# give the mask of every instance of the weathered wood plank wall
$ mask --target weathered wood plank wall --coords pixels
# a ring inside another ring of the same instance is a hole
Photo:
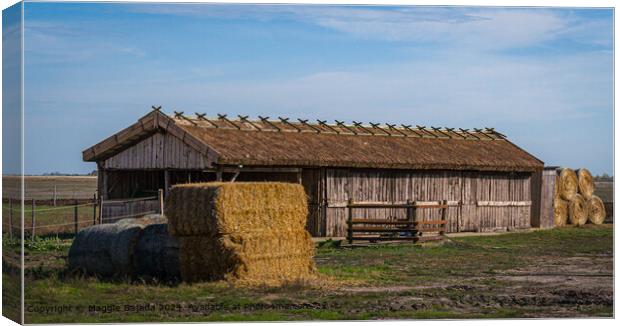
[[[169,134],[156,133],[151,136],[115,155],[102,162],[102,168],[109,169],[200,169],[208,168],[207,158],[187,145],[177,138]]]
[[[325,233],[312,233],[327,236],[344,236],[346,232],[346,209],[344,205],[349,198],[357,201],[402,203],[408,200],[417,201],[436,201],[447,200],[462,205],[452,205],[447,212],[447,232],[503,230],[530,227],[531,208],[530,173],[501,173],[442,171],[414,171],[347,169],[325,169],[325,214],[321,216],[311,217],[312,230],[316,232],[324,228],[315,224],[325,223]],[[388,219],[405,218],[405,211],[397,209],[360,209],[355,211],[358,218],[383,218]],[[417,210],[417,218],[423,220],[436,219],[440,213],[439,209]],[[319,180],[322,176],[313,176]]]

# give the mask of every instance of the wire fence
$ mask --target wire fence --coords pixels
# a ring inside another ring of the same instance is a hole
[[[23,208],[20,201],[10,198],[3,200],[2,211],[2,225],[3,233],[8,233],[9,238],[18,237],[22,229],[21,217],[23,216],[23,231],[25,236],[31,237],[57,234],[71,235],[88,226],[104,223],[112,223],[125,218],[135,218],[150,214],[161,214],[163,210],[163,202],[161,196],[156,196],[126,199],[103,200],[93,196],[90,202],[84,203],[74,200],[73,204],[58,206],[51,205],[46,201],[32,199],[25,201]]]

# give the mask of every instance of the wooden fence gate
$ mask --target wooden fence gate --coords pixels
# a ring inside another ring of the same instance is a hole
[[[356,203],[351,200],[347,202],[348,219],[347,223],[348,227],[347,236],[348,243],[351,244],[355,241],[367,241],[371,242],[388,241],[411,241],[415,243],[420,242],[442,240],[444,236],[446,224],[446,212],[448,205],[446,200],[442,201],[438,204],[417,204],[411,200],[404,204],[376,203]],[[363,209],[384,209],[389,208],[406,210],[406,218],[393,220],[385,219],[376,219],[354,218],[354,209]],[[441,209],[441,213],[437,220],[419,221],[416,218],[416,209]]]

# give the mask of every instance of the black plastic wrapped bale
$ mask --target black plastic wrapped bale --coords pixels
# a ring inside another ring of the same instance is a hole
[[[177,240],[168,234],[168,224],[153,224],[145,227],[142,232],[135,247],[133,257],[133,271],[135,276],[152,278],[160,280],[175,280],[180,278],[179,265],[179,246]]]
[[[74,240],[68,254],[69,270],[80,270],[90,274],[101,276],[131,275],[132,271],[132,256],[134,251],[134,247],[138,241],[142,229],[141,225],[126,223],[128,224],[102,224],[89,227],[79,231]]]

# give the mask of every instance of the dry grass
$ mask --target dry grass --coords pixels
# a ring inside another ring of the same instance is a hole
[[[571,201],[577,193],[578,187],[578,181],[577,174],[571,169],[567,168],[563,168],[560,172],[559,177],[555,180],[558,185],[558,193],[560,197],[564,200]]]
[[[296,165],[373,168],[418,169],[450,169],[465,170],[472,169],[488,171],[534,171],[542,169],[543,163],[508,140],[500,139],[486,141],[463,139],[457,136],[452,138],[389,137],[381,136],[382,132],[376,130],[376,135],[354,135],[350,133],[283,132],[259,131],[248,129],[214,128],[202,121],[196,121],[195,125],[181,119],[174,119],[174,123],[219,153],[218,164],[243,165]],[[480,139],[487,139],[481,135]]]
[[[301,185],[281,183],[202,183],[181,185],[173,187],[167,200],[167,211],[171,234],[179,238],[181,278],[186,281],[213,280],[224,279],[233,282],[260,284],[266,283],[277,284],[312,277],[314,273],[314,247],[309,234],[305,229],[307,210],[306,195]]]
[[[580,225],[584,225],[588,220],[588,211],[584,197],[579,194],[576,194],[568,204],[568,219],[570,224],[579,226]]]
[[[586,168],[582,168],[577,171],[578,179],[578,189],[580,194],[587,200],[588,200],[593,196],[595,188],[593,178],[589,170],[585,169]]]
[[[586,203],[588,215],[588,220],[593,224],[602,224],[604,221],[606,216],[606,212],[604,204],[602,200],[597,196],[593,195]]]
[[[568,202],[563,200],[558,197],[557,196],[554,200],[554,225],[557,226],[563,226],[567,224],[568,218]]]

